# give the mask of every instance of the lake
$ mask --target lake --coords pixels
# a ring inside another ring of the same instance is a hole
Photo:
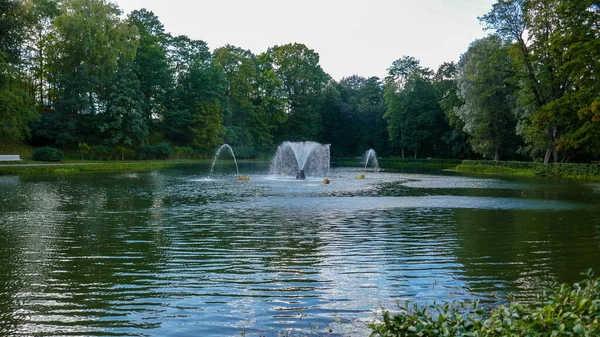
[[[220,165],[210,177],[207,167],[138,173],[98,173],[38,176],[0,177],[0,335],[205,336],[275,336],[279,333],[343,336],[367,335],[365,324],[378,317],[382,308],[393,310],[400,301],[411,300],[422,302],[478,299],[490,306],[505,302],[509,293],[524,302],[532,300],[543,287],[558,282],[574,282],[584,278],[579,274],[591,268],[600,273],[600,184],[580,181],[469,176],[453,173],[367,172],[364,180],[354,179],[362,171],[354,168],[335,168],[327,175],[332,184],[324,185],[320,177],[297,182],[293,177],[268,175],[266,166],[249,164],[240,166],[241,173],[251,175],[251,181],[237,181],[231,167]]]

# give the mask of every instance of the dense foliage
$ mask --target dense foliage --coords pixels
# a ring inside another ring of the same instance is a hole
[[[155,14],[143,8],[124,15],[114,2],[103,0],[0,0],[0,140],[23,140],[34,146],[54,146],[90,158],[115,159],[128,157],[149,158],[162,157],[150,148],[164,142],[177,149],[176,157],[207,156],[225,141],[249,157],[273,150],[282,140],[330,142],[333,156],[356,156],[373,147],[382,156],[431,158],[535,160],[547,162],[587,162],[600,159],[600,82],[597,78],[600,64],[599,4],[592,0],[500,0],[480,19],[491,35],[474,42],[457,63],[444,63],[436,71],[422,66],[416,58],[404,55],[390,65],[387,78],[351,76],[335,81],[319,66],[319,53],[300,43],[276,45],[259,54],[229,44],[211,51],[204,41],[169,34]]]
[[[496,307],[488,314],[475,303],[472,307],[465,303],[437,304],[423,306],[407,304],[400,308],[400,313],[393,315],[386,311],[383,316],[383,323],[369,325],[373,332],[371,336],[526,336],[597,336],[600,332],[600,281],[589,271],[588,278],[571,286],[564,284],[544,292],[535,303],[527,305],[512,301],[507,304]]]
[[[56,148],[52,147],[40,147],[35,150],[32,154],[33,160],[39,161],[43,161],[58,162],[63,160],[64,156],[63,152]]]

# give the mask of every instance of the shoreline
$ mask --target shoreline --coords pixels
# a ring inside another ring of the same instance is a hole
[[[473,173],[495,175],[530,177],[560,178],[581,180],[594,181],[600,181],[600,165],[596,164],[582,164],[570,163],[548,164],[530,162],[494,161],[480,161],[466,160],[455,168],[455,172],[466,173]]]
[[[431,159],[414,159],[382,158],[378,160],[380,167],[386,169],[439,169],[440,171],[494,175],[530,177],[562,178],[592,181],[600,181],[600,164],[546,164],[532,162],[490,161]],[[23,163],[0,163],[0,176],[5,175],[63,173],[96,172],[123,171],[147,171],[165,169],[174,169],[190,167],[198,165],[209,165],[213,161],[209,159],[193,160],[142,161],[106,162],[68,162],[46,163],[29,162]],[[358,167],[363,165],[356,159],[342,158],[332,158],[332,163],[341,167]],[[269,162],[264,160],[241,160],[237,163],[249,163]]]

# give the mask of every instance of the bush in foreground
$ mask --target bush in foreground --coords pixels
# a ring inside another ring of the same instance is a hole
[[[593,278],[593,273],[588,271],[588,278],[571,286],[564,284],[544,292],[535,303],[528,305],[512,302],[496,307],[488,314],[477,306],[477,302],[473,306],[463,303],[456,303],[441,305],[422,306],[406,304],[398,314],[393,315],[386,311],[383,316],[383,323],[368,326],[373,332],[370,336],[550,336],[600,336],[600,280]]]
[[[42,147],[36,149],[32,154],[33,160],[38,161],[43,161],[58,162],[63,160],[64,156],[63,152],[61,150],[51,147]]]

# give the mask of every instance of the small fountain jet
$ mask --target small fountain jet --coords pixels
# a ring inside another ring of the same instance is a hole
[[[223,149],[226,148],[229,150],[233,158],[236,168],[236,169],[238,180],[250,180],[248,176],[242,178],[244,178],[244,179],[240,179],[240,177],[242,177],[239,173],[239,169],[235,155],[233,150],[231,146],[227,144],[223,144],[217,151],[213,160],[212,165],[210,170],[210,174],[212,175],[214,170],[215,165],[220,154]],[[247,177],[248,179],[245,179]]]

